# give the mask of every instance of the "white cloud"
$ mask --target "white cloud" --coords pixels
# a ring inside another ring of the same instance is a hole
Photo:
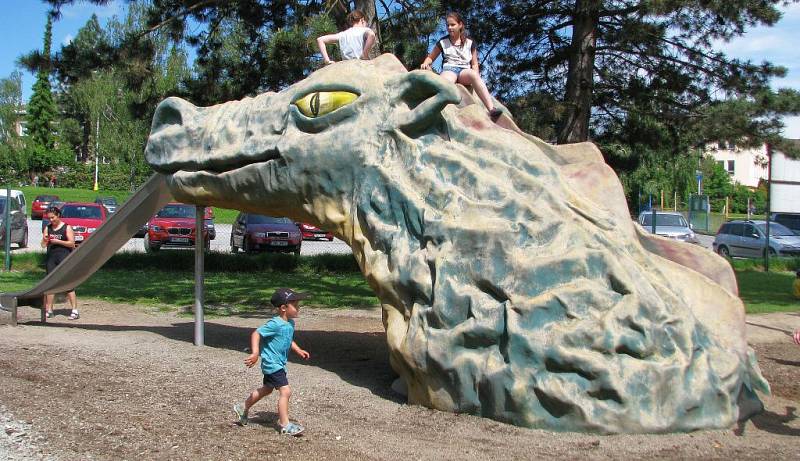
[[[68,33],[64,38],[62,41],[62,45],[64,45],[65,46],[70,44],[74,38],[73,35]]]
[[[95,13],[100,18],[110,18],[111,16],[118,15],[121,11],[120,0],[116,0],[104,6],[99,6],[88,3],[79,3],[66,7],[62,8],[62,14],[65,18],[74,19],[88,17]]]

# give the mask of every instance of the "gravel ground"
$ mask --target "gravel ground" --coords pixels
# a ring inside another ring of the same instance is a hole
[[[310,361],[291,360],[288,373],[294,392],[290,409],[291,418],[307,426],[304,437],[292,438],[277,434],[275,400],[272,395],[252,408],[250,426],[237,427],[230,407],[260,383],[260,371],[243,366],[250,331],[262,323],[268,314],[207,320],[205,348],[192,346],[193,319],[143,306],[115,305],[93,300],[81,300],[82,319],[70,322],[64,309],[46,325],[38,324],[38,310],[21,309],[21,327],[7,327],[8,314],[0,312],[0,419],[6,430],[0,445],[0,459],[259,459],[446,459],[625,458],[800,459],[800,421],[795,414],[800,402],[800,348],[789,342],[788,331],[800,326],[800,314],[779,314],[748,317],[750,336],[764,374],[770,380],[774,395],[765,398],[766,412],[729,430],[701,431],[686,434],[605,436],[524,429],[469,415],[454,415],[404,403],[389,387],[395,377],[388,364],[385,338],[378,310],[327,310],[308,308],[302,309],[295,340],[312,354]]]

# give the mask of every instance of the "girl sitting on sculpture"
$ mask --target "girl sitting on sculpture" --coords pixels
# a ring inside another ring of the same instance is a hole
[[[432,63],[442,53],[443,61],[441,76],[453,83],[459,83],[463,85],[472,87],[489,112],[491,119],[495,120],[502,114],[502,110],[496,108],[486,85],[481,78],[477,56],[477,48],[475,42],[466,34],[465,27],[462,17],[457,12],[448,12],[445,18],[448,35],[438,40],[433,49],[420,66],[424,70],[430,69]]]

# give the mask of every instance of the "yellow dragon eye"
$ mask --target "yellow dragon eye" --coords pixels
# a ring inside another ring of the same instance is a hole
[[[304,115],[311,118],[322,116],[351,103],[359,96],[356,94],[344,91],[333,91],[331,92],[317,92],[311,93],[297,100],[293,103],[299,110]]]

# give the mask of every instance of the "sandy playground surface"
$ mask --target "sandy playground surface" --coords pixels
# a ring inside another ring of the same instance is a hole
[[[788,332],[800,326],[800,313],[748,316],[750,342],[757,352],[762,371],[771,384],[774,395],[765,398],[766,412],[729,430],[703,431],[685,434],[605,436],[524,429],[473,416],[450,414],[407,404],[389,388],[395,376],[389,366],[379,310],[328,310],[304,308],[297,322],[296,342],[311,353],[311,360],[290,359],[289,374],[294,393],[290,407],[291,418],[306,426],[305,436],[295,438],[278,435],[274,395],[253,407],[250,426],[236,426],[231,406],[260,383],[260,371],[243,366],[250,331],[262,323],[268,314],[207,320],[205,348],[193,347],[193,319],[140,306],[117,305],[79,299],[82,317],[79,321],[67,321],[68,310],[61,310],[46,326],[38,323],[39,311],[22,307],[20,327],[8,327],[9,314],[0,311],[0,459],[289,459],[306,460],[329,459],[462,459],[611,458],[800,459],[800,420],[796,414],[800,401],[800,348],[791,343]]]

